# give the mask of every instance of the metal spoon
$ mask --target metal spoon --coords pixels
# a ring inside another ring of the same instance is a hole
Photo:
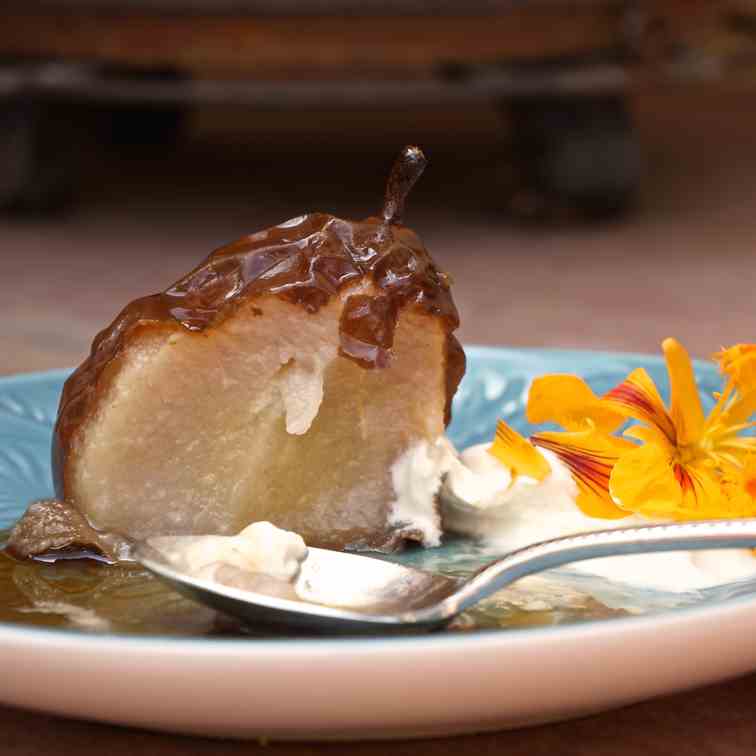
[[[283,584],[276,581],[257,580],[252,591],[192,577],[177,571],[159,551],[159,538],[148,539],[138,546],[136,556],[145,567],[187,597],[237,618],[249,625],[267,625],[326,633],[403,632],[442,628],[464,610],[522,577],[575,562],[601,557],[667,551],[756,547],[756,518],[642,526],[591,532],[562,537],[524,547],[492,562],[467,579],[439,575],[362,555],[311,548],[294,584]]]

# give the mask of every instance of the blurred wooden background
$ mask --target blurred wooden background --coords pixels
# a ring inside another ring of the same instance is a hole
[[[74,365],[85,355],[92,337],[130,298],[162,288],[222,243],[305,211],[322,210],[359,218],[380,208],[385,173],[400,145],[415,141],[426,147],[431,165],[412,196],[406,220],[419,231],[439,263],[453,275],[465,342],[654,351],[665,335],[677,335],[700,357],[727,343],[755,339],[753,288],[756,277],[756,96],[746,92],[723,92],[698,88],[637,92],[631,102],[647,157],[639,210],[622,221],[595,225],[568,224],[518,225],[503,211],[509,187],[490,157],[507,146],[495,111],[484,106],[455,110],[277,113],[234,109],[199,113],[189,142],[175,150],[125,152],[107,157],[94,152],[78,206],[66,217],[0,219],[0,317],[5,325],[0,341],[0,373]]]

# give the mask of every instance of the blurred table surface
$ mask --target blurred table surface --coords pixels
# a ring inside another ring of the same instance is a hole
[[[647,157],[646,180],[638,213],[623,221],[597,226],[550,224],[537,228],[514,225],[501,210],[506,192],[503,170],[494,172],[490,154],[505,154],[505,140],[493,111],[275,114],[234,112],[199,114],[188,145],[176,151],[95,156],[85,171],[80,202],[65,218],[0,219],[0,374],[74,365],[84,356],[92,337],[129,299],[164,287],[217,245],[307,210],[326,210],[352,218],[378,211],[382,196],[382,174],[401,143],[418,142],[426,147],[432,163],[410,202],[406,220],[419,231],[439,263],[453,275],[466,343],[656,351],[663,336],[677,335],[696,356],[705,357],[723,344],[754,340],[756,265],[756,105],[749,95],[676,91],[638,93],[633,102]],[[517,731],[414,743],[342,745],[273,744],[269,751],[282,754],[485,754],[751,754],[756,748],[756,675],[574,722]],[[226,754],[255,752],[263,746],[154,734],[0,708],[3,754],[78,753]]]

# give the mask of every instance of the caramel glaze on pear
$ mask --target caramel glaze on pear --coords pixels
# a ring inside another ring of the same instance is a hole
[[[199,333],[214,328],[240,306],[264,295],[275,295],[314,314],[343,288],[369,276],[378,295],[355,294],[348,298],[339,323],[340,353],[369,371],[388,365],[399,309],[416,307],[440,320],[445,331],[446,423],[450,420],[451,401],[465,370],[465,354],[453,333],[460,321],[451,294],[447,275],[439,271],[416,233],[400,223],[405,197],[424,168],[425,160],[419,149],[410,146],[402,152],[389,177],[383,215],[355,222],[320,213],[307,214],[241,239],[213,252],[204,262],[165,291],[132,301],[94,341],[89,356],[64,385],[53,441],[52,456],[56,495],[64,501],[72,497],[69,468],[78,433],[85,425],[119,369],[119,358],[134,337],[145,329],[185,329]]]

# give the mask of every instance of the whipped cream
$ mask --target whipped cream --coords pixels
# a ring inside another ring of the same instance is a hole
[[[299,573],[301,565],[307,556],[307,548],[303,539],[298,534],[278,528],[268,522],[257,522],[248,526],[235,536],[169,536],[152,539],[151,543],[177,569],[195,577],[222,582],[227,581],[219,578],[225,575],[242,573],[251,573],[293,584]]]
[[[389,524],[401,530],[414,531],[421,536],[422,544],[427,547],[439,546],[442,537],[441,518],[438,505],[438,494],[444,477],[452,467],[461,466],[456,451],[451,443],[442,436],[433,441],[422,440],[409,447],[394,463],[391,468],[391,476],[396,498],[390,505]]]
[[[587,516],[576,506],[577,486],[569,471],[556,456],[546,450],[541,450],[552,471],[542,482],[523,476],[515,477],[488,452],[489,443],[467,448],[459,457],[457,464],[449,463],[440,496],[444,529],[480,537],[493,553],[505,553],[536,542],[575,533],[655,523],[636,514],[617,520],[598,519]],[[569,570],[603,577],[632,586],[674,592],[688,592],[756,575],[756,559],[748,549],[728,550],[687,551],[613,557],[578,562],[569,566]]]

